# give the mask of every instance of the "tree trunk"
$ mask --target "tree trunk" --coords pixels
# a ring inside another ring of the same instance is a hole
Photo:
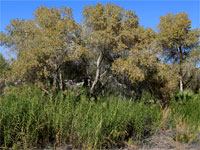
[[[60,90],[63,90],[63,86],[62,73],[60,69],[60,67],[58,71],[59,71],[59,84]]]
[[[90,90],[92,94],[94,91],[94,89],[98,82],[99,82],[100,74],[100,66],[103,58],[103,54],[101,51],[100,54],[97,60],[97,67],[95,79]]]
[[[56,87],[57,83],[57,72],[53,73],[53,86]]]
[[[180,91],[183,91],[183,81],[181,76],[180,78],[180,82],[179,80],[180,84]]]
[[[179,86],[181,92],[182,90],[183,92],[183,77],[182,66],[183,58],[182,49],[180,45],[179,49],[180,53],[180,62],[179,67],[180,65],[180,70],[179,75],[180,75],[179,80],[179,84],[180,88]]]

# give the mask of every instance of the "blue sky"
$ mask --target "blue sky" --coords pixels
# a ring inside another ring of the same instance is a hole
[[[150,27],[156,30],[156,25],[158,25],[160,16],[164,16],[168,13],[173,13],[173,14],[185,11],[189,16],[192,21],[192,28],[200,28],[200,0],[192,1],[194,0],[174,0],[162,1],[154,0],[156,1],[148,0],[143,0],[139,1],[129,0],[101,1],[89,0],[91,1],[84,0],[80,1],[76,0],[72,1],[66,0],[59,0],[55,1],[49,0],[48,1],[42,0],[34,0],[36,1],[30,0],[23,1],[15,0],[0,0],[0,31],[5,31],[5,27],[9,24],[11,19],[19,18],[20,19],[30,19],[34,18],[33,13],[39,6],[55,7],[54,6],[58,7],[62,6],[71,7],[73,10],[74,17],[77,22],[80,22],[82,18],[81,12],[83,9],[84,5],[90,5],[88,4],[94,5],[99,2],[105,4],[109,2],[117,4],[126,9],[136,11],[136,14],[139,16],[140,24],[145,27]],[[0,51],[4,56],[4,57],[8,58],[8,56],[5,51],[7,51],[2,47],[0,47]]]

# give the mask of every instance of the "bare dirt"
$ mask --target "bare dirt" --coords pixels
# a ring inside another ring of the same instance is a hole
[[[173,132],[171,131],[159,131],[151,137],[149,141],[141,145],[141,146],[135,149],[140,150],[200,150],[200,143],[196,143],[186,144],[175,141],[174,141],[173,137]]]

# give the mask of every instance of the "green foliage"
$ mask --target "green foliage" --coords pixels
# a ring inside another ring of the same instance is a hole
[[[189,88],[198,92],[199,70],[195,68],[199,60],[199,32],[197,29],[191,30],[191,21],[186,13],[182,12],[174,15],[170,14],[161,16],[157,34],[152,28],[143,28],[139,23],[139,18],[134,11],[124,9],[123,7],[109,3],[105,5],[98,3],[95,5],[84,6],[82,13],[83,19],[80,24],[76,23],[73,17],[72,9],[64,7],[58,8],[49,8],[41,6],[33,13],[35,18],[27,20],[13,19],[6,28],[6,32],[0,32],[0,45],[13,50],[17,56],[16,60],[12,63],[10,71],[7,76],[7,80],[11,82],[20,81],[28,83],[39,82],[43,83],[50,82],[54,87],[58,87],[63,90],[65,80],[73,80],[80,81],[87,78],[92,81],[90,88],[91,93],[97,93],[103,89],[102,87],[108,88],[120,86],[124,88],[125,93],[132,91],[138,93],[136,89],[140,87],[143,91],[147,87],[155,90],[151,93],[156,93],[160,99],[168,100],[173,94],[177,89],[179,79],[180,83],[180,89]],[[162,62],[163,58],[167,58],[173,65]],[[141,87],[141,83],[145,83],[149,85]]]
[[[175,94],[174,96],[174,100],[180,102],[178,103],[185,101],[183,102],[191,101],[189,100],[194,99],[195,96],[193,91],[187,90],[183,91],[181,93],[181,91]]]
[[[81,95],[78,99],[75,93],[68,93],[65,95],[58,93],[56,97],[50,94],[47,95],[34,86],[26,86],[20,89],[18,88],[13,88],[5,93],[0,100],[0,145],[6,148],[11,147],[14,149],[18,149],[31,147],[40,145],[40,146],[52,143],[59,145],[67,143],[72,143],[74,147],[93,148],[102,148],[116,146],[120,143],[129,139],[138,140],[150,135],[159,121],[160,117],[160,106],[153,107],[140,103],[133,102],[131,101],[121,100],[111,96],[103,99],[96,103],[88,99],[86,95]]]
[[[198,45],[199,32],[196,30],[191,30],[191,21],[186,13],[182,12],[181,13],[175,14],[176,15],[168,13],[166,16],[161,16],[160,19],[160,23],[157,27],[159,31],[158,37],[159,41],[162,46],[163,50],[166,50],[166,54],[170,54],[168,56],[169,59],[173,58],[176,60],[174,61],[180,62],[180,59],[184,59],[186,55],[190,52],[191,48],[196,46],[197,45]],[[179,53],[174,53],[177,52]],[[181,57],[180,55],[181,52]]]
[[[156,33],[150,28],[145,29],[139,25],[139,19],[135,12],[130,10],[126,10],[118,5],[110,4],[103,5],[99,3],[94,6],[90,5],[84,7],[83,14],[83,22],[84,26],[83,37],[87,43],[86,46],[93,54],[93,58],[96,62],[90,64],[95,67],[96,74],[94,85],[98,82],[105,84],[106,80],[111,80],[107,78],[109,75],[118,76],[127,76],[132,83],[136,83],[145,80],[147,70],[157,63],[157,60],[155,54],[156,50],[156,42],[155,44]],[[101,75],[106,71],[106,76],[101,78]],[[98,64],[95,66],[93,64]]]
[[[176,130],[176,140],[178,140],[182,142],[193,142],[197,140],[197,137],[200,132],[200,94],[195,94],[191,91],[184,91],[176,94],[172,100],[171,105],[172,125]]]
[[[188,57],[184,62],[183,66],[184,80],[184,85],[186,89],[190,89],[196,92],[200,89],[200,68],[197,68],[197,67],[200,62],[200,46],[199,46],[195,48],[191,50],[191,51]]]
[[[133,102],[132,100],[122,99],[121,100],[113,96],[103,97],[98,97],[99,101],[96,102],[86,96],[84,89],[80,89],[80,93],[67,91],[56,94],[48,93],[42,91],[35,86],[29,86],[25,86],[20,88],[14,87],[7,91],[1,96],[0,101],[0,145],[5,148],[22,149],[45,146],[53,144],[57,146],[71,143],[75,147],[81,147],[85,149],[108,148],[116,147],[120,144],[127,142],[137,143],[138,141],[143,140],[157,131],[160,126],[163,130],[163,121],[167,123],[175,132],[174,139],[183,142],[193,142],[197,140],[198,133],[200,132],[200,113],[199,109],[200,105],[200,94],[194,94],[188,91],[176,94],[172,100],[167,112],[165,108],[163,110],[158,104],[147,101],[150,99],[154,99],[151,94],[147,93],[142,96],[142,102]],[[168,117],[166,119],[166,113]]]
[[[0,54],[0,74],[3,74],[8,68],[8,64],[3,56]]]
[[[140,26],[138,17],[134,11],[126,10],[117,5],[111,4],[103,5],[99,3],[94,6],[85,6],[83,10],[83,21],[81,25],[75,22],[71,8],[55,8],[39,7],[34,13],[34,18],[29,20],[12,19],[6,33],[0,32],[0,45],[16,51],[17,57],[9,67],[5,59],[0,54],[0,84],[7,87],[0,98],[0,142],[1,148],[25,149],[50,144],[59,145],[70,143],[75,147],[80,147],[85,149],[110,148],[126,141],[134,142],[146,138],[155,131],[155,127],[162,126],[165,119],[170,120],[169,126],[176,130],[176,139],[187,143],[195,139],[200,130],[200,94],[195,94],[191,91],[176,92],[180,81],[180,89],[187,88],[197,92],[200,86],[200,70],[196,67],[199,62],[200,55],[198,30],[191,30],[191,21],[186,13],[171,14],[161,17],[158,27],[158,35],[153,29]],[[111,95],[103,96],[97,96],[99,91],[103,93],[113,92],[123,96],[134,94],[142,99],[136,100],[120,99]],[[76,83],[83,79],[94,81],[86,88],[76,88]],[[169,108],[164,109],[157,103],[157,99],[164,104],[168,104],[171,97]],[[18,81],[26,85],[20,87],[9,87]],[[64,83],[70,80],[68,88],[64,89]],[[173,63],[170,64],[162,62],[163,58]],[[27,84],[35,82],[39,88]],[[58,84],[62,91],[58,92],[58,88]],[[45,90],[47,84],[50,90]]]
[[[79,37],[81,32],[80,25],[76,24],[73,18],[72,12],[71,8],[65,8],[65,7],[58,9],[56,7],[52,8],[42,7],[41,5],[34,13],[34,19],[26,20],[12,19],[10,25],[6,27],[7,33],[1,33],[1,44],[9,48],[12,46],[12,49],[16,51],[17,57],[11,68],[12,73],[10,79],[13,80],[21,80],[30,82],[34,82],[38,81],[47,82],[47,80],[53,80],[55,86],[58,81],[61,82],[63,80],[58,78],[58,74],[61,74],[64,69],[60,72],[60,68],[64,67],[67,62],[70,62],[78,59],[85,53],[86,49],[82,49],[79,43],[80,41]]]
[[[8,63],[2,55],[0,53],[0,94],[2,92],[5,86],[6,75],[8,70],[9,70],[9,66]]]
[[[151,103],[152,104],[156,102],[156,97],[149,92],[143,92],[141,96],[141,100],[145,103]]]

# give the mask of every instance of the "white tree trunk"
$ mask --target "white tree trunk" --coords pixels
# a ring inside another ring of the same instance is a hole
[[[180,91],[183,91],[183,83],[182,76],[181,76],[179,81],[180,85]]]
[[[62,73],[59,67],[59,84],[60,90],[63,90],[63,86]]]
[[[180,85],[180,91],[183,91],[183,73],[182,69],[183,57],[182,47],[180,45],[179,50],[180,54],[179,52],[180,58],[180,65],[179,63],[180,67],[180,72],[179,73],[180,75],[179,79],[180,77],[179,81]]]
[[[100,65],[102,61],[103,57],[103,53],[101,51],[100,54],[97,60],[97,67],[95,79],[90,90],[92,94],[94,91],[94,89],[99,80],[100,76]]]

